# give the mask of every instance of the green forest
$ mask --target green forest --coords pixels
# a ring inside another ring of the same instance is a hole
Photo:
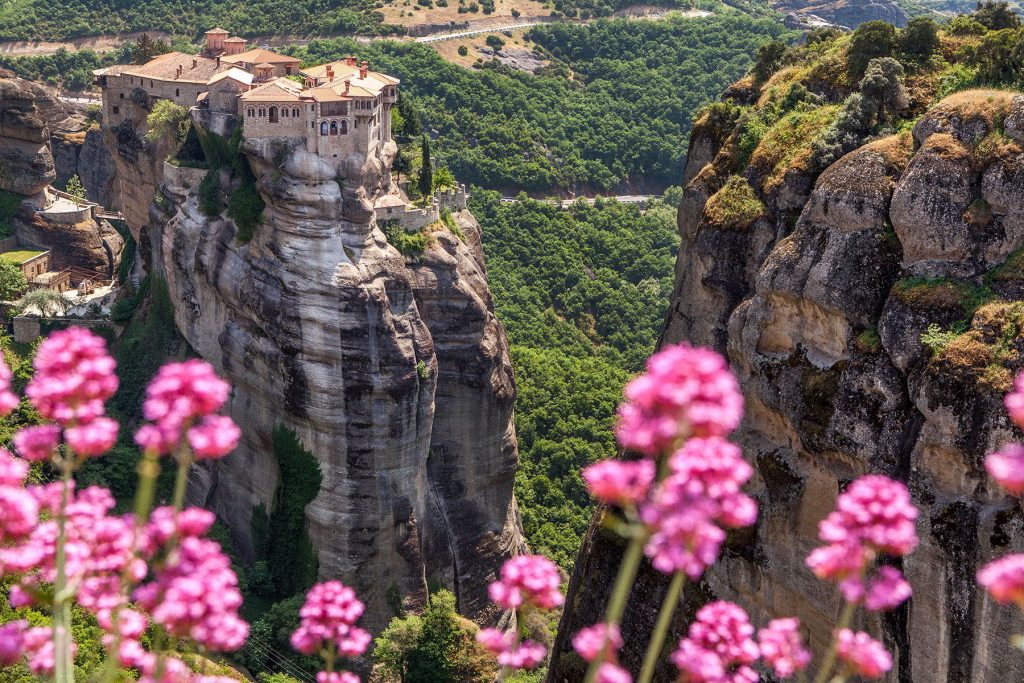
[[[516,408],[516,424],[521,456],[516,489],[531,550],[545,554],[570,570],[590,513],[590,497],[578,474],[582,466],[616,454],[611,425],[627,377],[641,369],[644,360],[653,350],[662,324],[673,281],[673,266],[678,243],[674,209],[679,197],[678,188],[646,211],[616,202],[601,202],[593,207],[579,201],[568,211],[523,196],[518,203],[503,203],[496,192],[474,191],[470,207],[482,225],[489,280],[498,313],[508,332],[519,393]]]
[[[748,69],[758,44],[785,36],[785,29],[776,21],[733,14],[699,20],[679,18],[657,21],[602,20],[588,25],[539,27],[533,33],[536,41],[556,59],[536,77],[492,62],[475,71],[445,61],[429,46],[385,41],[362,47],[347,39],[317,41],[289,51],[309,64],[332,60],[354,52],[378,68],[402,78],[404,95],[414,98],[425,128],[436,136],[435,154],[464,182],[509,192],[547,193],[553,190],[609,190],[623,186],[659,189],[679,181],[693,112]]]

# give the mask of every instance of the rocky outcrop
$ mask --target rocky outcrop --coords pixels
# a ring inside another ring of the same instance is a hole
[[[47,123],[42,108],[36,105],[40,98],[40,88],[19,78],[0,78],[0,189],[26,196],[36,195],[56,179],[53,157],[49,148]]]
[[[791,15],[797,19],[804,19],[806,24],[817,25],[823,20],[834,25],[853,29],[867,21],[880,20],[902,27],[908,23],[908,16],[900,5],[892,0],[783,0],[771,2],[773,8],[784,14]]]
[[[15,224],[18,239],[24,243],[51,250],[51,269],[56,270],[72,267],[93,271],[105,278],[114,278],[124,246],[124,238],[105,220],[95,220],[91,219],[69,224],[47,221],[39,213],[22,211]]]
[[[51,146],[54,155],[57,185],[62,186],[75,174],[79,177],[85,190],[87,199],[107,208],[115,208],[113,186],[116,170],[113,158],[103,141],[103,133],[97,124],[85,130],[61,131],[54,133],[51,139]]]
[[[892,681],[1006,681],[1024,675],[1024,662],[1007,637],[1024,629],[1019,611],[994,604],[974,583],[975,572],[986,561],[1024,546],[1024,516],[1016,502],[989,481],[981,464],[985,453],[1018,436],[1000,403],[1012,376],[1024,367],[1024,341],[1019,332],[1024,275],[1020,261],[1024,150],[1015,129],[1001,130],[1001,121],[1019,121],[1024,114],[1024,96],[972,91],[946,99],[918,120],[912,135],[892,136],[868,144],[838,160],[820,175],[794,222],[773,209],[744,232],[717,230],[702,215],[709,192],[725,183],[717,156],[690,177],[679,213],[681,243],[677,282],[663,342],[692,341],[726,353],[743,386],[747,415],[737,437],[757,470],[752,487],[762,511],[756,527],[747,536],[731,538],[720,562],[707,573],[699,588],[704,596],[734,600],[749,610],[756,625],[781,615],[799,615],[816,650],[824,649],[841,605],[835,587],[818,582],[803,563],[816,543],[817,524],[831,509],[840,488],[866,472],[881,472],[907,481],[919,510],[920,547],[902,563],[915,592],[910,602],[892,615],[861,621],[896,653]],[[571,586],[561,631],[570,634],[601,610],[620,551],[599,529],[592,529]],[[625,661],[635,663],[653,623],[644,605],[629,606]],[[573,681],[578,667],[565,636],[557,645],[550,681]],[[921,339],[931,324],[952,331],[941,341]],[[720,134],[708,145],[716,155],[728,154],[728,140]],[[645,595],[663,590],[663,578],[648,585]]]
[[[505,559],[524,548],[512,485],[518,454],[511,421],[515,390],[504,331],[494,315],[480,248],[479,227],[467,212],[455,216],[464,240],[440,224],[433,226],[424,252],[404,257],[390,245],[373,218],[371,196],[389,184],[393,143],[377,158],[350,157],[334,165],[292,144],[256,140],[243,147],[266,207],[250,241],[242,243],[234,222],[224,214],[208,217],[199,209],[196,184],[169,175],[158,203],[146,206],[145,224],[153,245],[152,269],[166,277],[178,328],[193,348],[229,379],[234,387],[229,411],[243,427],[243,444],[228,459],[193,473],[189,497],[210,507],[227,523],[239,548],[252,549],[254,507],[273,508],[279,471],[270,447],[270,433],[278,424],[292,429],[320,463],[323,485],[305,513],[322,577],[341,578],[355,587],[368,606],[366,625],[379,630],[400,606],[423,606],[429,582],[453,589],[462,612],[481,621],[494,620],[484,590]],[[139,147],[135,170],[139,186],[153,186],[151,151]],[[123,206],[133,231],[140,231],[141,196],[128,195]],[[125,163],[121,130],[109,131],[123,184]],[[225,196],[233,194],[239,181],[225,169],[220,179]]]

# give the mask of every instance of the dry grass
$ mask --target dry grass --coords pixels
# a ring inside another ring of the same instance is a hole
[[[989,89],[971,89],[953,93],[942,100],[929,111],[932,116],[944,114],[968,119],[979,118],[986,122],[990,130],[1000,128],[1002,119],[1009,112],[1014,92]]]
[[[786,172],[790,170],[808,170],[811,151],[811,143],[821,131],[832,123],[839,108],[839,105],[829,105],[806,111],[796,111],[785,115],[765,134],[751,156],[750,165],[766,176],[763,185],[764,192],[769,192],[782,182]]]
[[[704,208],[704,218],[708,225],[721,230],[729,230],[744,231],[764,214],[765,208],[747,181],[740,176],[735,175],[730,177],[723,187],[708,199]]]
[[[430,8],[417,5],[415,0],[390,0],[377,10],[383,13],[385,23],[407,26],[426,24],[456,22],[470,22],[471,28],[481,23],[480,28],[487,28],[487,23],[497,19],[504,24],[520,20],[525,21],[531,18],[550,15],[552,7],[536,0],[495,0],[495,11],[489,15],[483,15],[482,10],[475,13],[458,13],[459,4],[458,0],[448,0],[448,7],[439,7],[434,0],[434,7]],[[521,14],[517,19],[512,16],[513,8]],[[466,0],[466,7],[474,0]]]
[[[466,67],[471,67],[479,58],[490,59],[490,55],[484,55],[480,50],[486,46],[486,38],[490,35],[497,35],[506,42],[507,46],[521,47],[532,49],[534,44],[524,38],[529,29],[527,28],[512,30],[512,38],[499,31],[446,41],[441,41],[427,44],[432,48],[443,58],[448,61]],[[467,47],[467,56],[458,55],[458,50],[461,45]]]
[[[810,70],[808,66],[790,66],[781,69],[772,75],[762,88],[762,93],[756,104],[759,108],[779,99],[785,94],[790,85],[803,82]]]

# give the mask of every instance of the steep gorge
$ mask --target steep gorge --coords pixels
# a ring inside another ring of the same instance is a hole
[[[737,438],[757,470],[751,488],[762,510],[756,528],[729,538],[723,557],[690,592],[689,606],[711,597],[738,601],[758,626],[777,616],[799,615],[816,651],[823,651],[842,604],[835,588],[817,581],[803,562],[817,542],[817,523],[829,512],[841,487],[866,472],[881,472],[906,481],[921,512],[918,529],[922,544],[902,565],[915,591],[909,603],[892,615],[861,622],[895,653],[894,681],[1003,681],[1021,677],[1024,661],[1008,641],[1024,624],[1017,611],[997,605],[974,585],[974,573],[987,560],[1024,547],[1024,518],[1017,503],[986,478],[983,455],[1017,436],[1001,403],[1012,376],[1024,368],[1021,250],[1024,246],[1024,96],[998,91],[967,91],[948,97],[924,113],[911,132],[875,140],[839,159],[817,177],[797,162],[765,170],[752,162],[742,174],[764,201],[759,217],[741,222],[716,222],[713,207],[734,166],[736,130],[708,115],[698,122],[692,137],[678,224],[682,238],[676,284],[663,341],[709,345],[727,355],[743,386],[747,414]],[[603,607],[622,546],[601,526],[599,517],[591,524],[571,586],[548,681],[577,681],[583,664],[572,654],[567,638]],[[625,662],[636,662],[645,647],[658,603],[646,600],[627,610]],[[667,581],[646,568],[640,578],[644,594],[660,597]],[[690,609],[675,615],[674,635],[683,633]],[[659,680],[672,678],[667,665]]]

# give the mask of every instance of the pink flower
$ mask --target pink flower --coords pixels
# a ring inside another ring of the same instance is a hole
[[[502,567],[500,580],[491,583],[488,590],[491,600],[506,609],[516,609],[527,602],[543,609],[551,609],[562,604],[564,599],[560,591],[561,579],[558,569],[549,559],[540,555],[521,555],[507,560]]]
[[[52,457],[60,441],[60,428],[56,425],[50,424],[23,428],[16,433],[13,440],[15,448],[22,457],[31,461],[46,461]]]
[[[602,663],[597,672],[596,683],[632,683],[632,677],[628,672],[616,664],[609,662]]]
[[[646,372],[630,382],[625,389],[626,401],[620,406],[617,437],[624,448],[656,456],[672,448],[680,439],[692,436],[723,436],[737,427],[742,416],[743,401],[738,384],[722,357],[713,351],[682,344],[666,347],[648,359]]]
[[[338,581],[329,581],[314,586],[307,594],[305,603],[300,612],[300,626],[291,636],[292,647],[305,654],[312,654],[328,642],[334,642],[340,654],[349,657],[356,657],[364,652],[370,641],[370,634],[354,625],[364,612],[364,605],[357,598],[353,590]]]
[[[169,453],[180,441],[184,431],[189,429],[200,419],[211,415],[221,408],[230,393],[230,386],[217,376],[212,366],[201,360],[195,359],[179,363],[168,363],[162,367],[147,388],[143,409],[144,417],[155,424],[143,426],[136,434],[136,442],[144,448],[164,454]],[[212,454],[224,447],[230,439],[213,434],[208,427],[197,432],[195,436],[208,454],[204,457],[220,457]],[[226,425],[222,423],[217,423],[222,430]]]
[[[860,676],[871,679],[879,679],[892,668],[892,660],[891,656],[881,643],[870,637],[867,633],[861,632],[854,633],[849,629],[842,629],[836,633],[837,641],[837,650],[839,658],[848,665]]]
[[[64,431],[64,437],[67,443],[76,454],[85,457],[94,457],[102,455],[110,450],[116,442],[119,426],[115,420],[105,417],[100,417],[87,422],[67,427]]]
[[[35,627],[24,630],[22,640],[25,654],[28,660],[29,670],[37,676],[48,676],[53,673],[55,666],[55,650],[53,629],[48,627]],[[76,644],[71,642],[72,654],[77,650]]]
[[[645,498],[655,475],[655,465],[651,460],[629,461],[607,460],[589,466],[583,470],[582,475],[592,495],[598,500],[605,503],[623,506],[634,505]]]
[[[758,658],[760,652],[752,637],[754,630],[745,611],[737,605],[722,601],[707,604],[698,611],[694,622],[690,625],[687,638],[680,641],[678,650],[671,657],[679,670],[683,683],[757,683],[759,675],[750,667]]]
[[[343,671],[341,672],[326,672],[322,671],[317,673],[317,683],[360,683],[360,680],[358,676],[352,673]]]
[[[587,662],[593,661],[605,649],[616,651],[622,647],[623,641],[618,626],[599,623],[581,630],[574,636],[572,643],[575,650]]]
[[[1005,489],[1014,496],[1024,493],[1024,446],[1012,442],[999,450],[988,455],[985,460],[985,467],[989,474]],[[1010,394],[1020,397],[1024,398],[1021,394]]]
[[[653,531],[644,551],[658,570],[668,573],[684,571],[695,580],[716,560],[726,533],[720,527],[734,528],[754,524],[757,516],[756,503],[741,490],[752,475],[753,469],[742,457],[740,449],[726,440],[716,437],[691,439],[670,457],[670,474],[656,489],[650,501],[641,508],[641,519]]]
[[[500,666],[515,669],[532,669],[543,663],[546,657],[546,650],[543,644],[528,640],[497,654],[497,661]]]
[[[1020,373],[1016,378],[1014,384],[1014,390],[1007,394],[1004,400],[1004,403],[1013,421],[1019,426],[1024,427],[1024,373]]]
[[[7,415],[21,404],[18,398],[11,390],[11,382],[13,374],[0,353],[0,417]]]
[[[1024,554],[1012,554],[986,564],[977,574],[977,580],[992,596],[999,603],[1015,603],[1024,609]]]
[[[865,606],[872,611],[883,611],[896,608],[911,596],[911,587],[899,570],[890,566],[881,566],[867,588],[865,599]]]
[[[90,421],[103,415],[103,402],[113,395],[118,385],[114,360],[107,354],[105,340],[82,328],[72,327],[52,334],[40,344],[34,360],[35,374],[26,388],[26,395],[44,417],[63,425]]]
[[[236,447],[241,436],[241,432],[230,417],[216,415],[205,417],[200,425],[192,428],[188,431],[187,437],[196,459],[211,459],[224,457]]]
[[[19,620],[0,625],[0,665],[8,666],[17,662],[23,654],[24,648],[24,632],[28,624],[23,620]]]
[[[29,491],[23,488],[10,486],[0,486],[0,541],[18,540],[32,533],[38,522],[39,504]]]
[[[798,618],[784,618],[771,621],[758,632],[758,639],[761,655],[765,662],[772,666],[777,677],[781,679],[790,678],[798,671],[805,670],[811,661],[811,654],[804,646],[799,630],[800,623]]]
[[[244,645],[248,632],[248,625],[236,613],[242,604],[242,597],[237,585],[237,578],[228,560],[217,543],[208,539],[186,536],[180,540],[176,550],[156,572],[152,580],[136,589],[132,597],[151,615],[153,620],[166,628],[172,635],[189,638],[214,651],[233,651]]]
[[[21,459],[15,458],[7,449],[0,447],[0,486],[7,486],[22,487],[28,473],[29,467],[28,463]]]
[[[899,556],[909,554],[918,544],[915,522],[919,513],[911,501],[909,492],[903,484],[882,475],[867,475],[856,480],[837,498],[836,509],[819,524],[819,536],[822,541],[833,543],[859,543],[874,551]]]

